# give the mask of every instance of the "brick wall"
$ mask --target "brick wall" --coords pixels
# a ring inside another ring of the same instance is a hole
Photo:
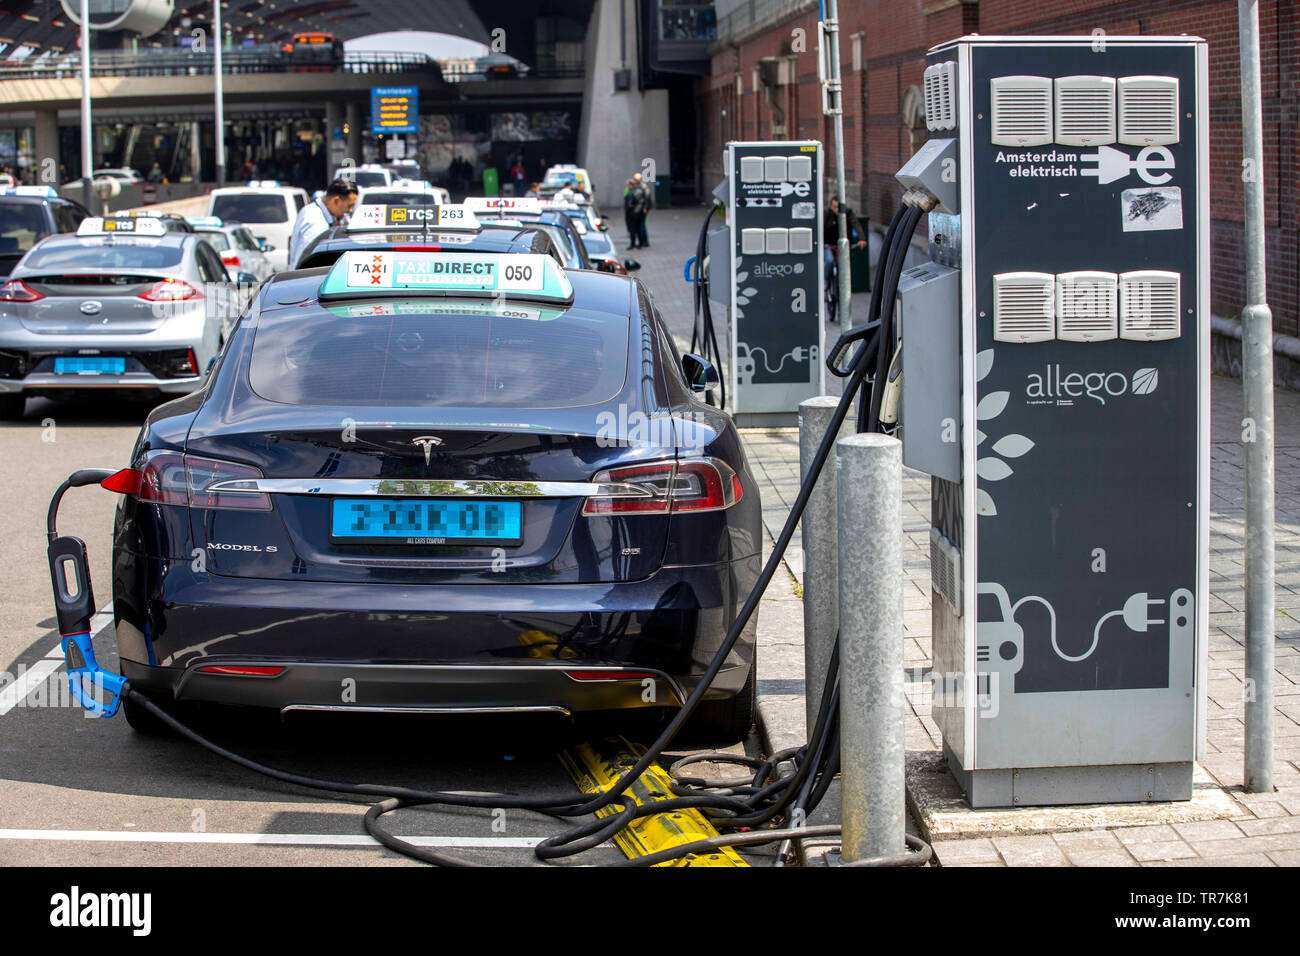
[[[1235,315],[1241,308],[1244,289],[1241,129],[1236,1],[1220,0],[840,0],[846,182],[851,205],[878,223],[889,221],[902,194],[892,175],[925,139],[925,130],[908,130],[901,116],[909,86],[920,85],[926,48],[967,33],[1069,35],[1189,34],[1205,38],[1209,45],[1213,306],[1220,315]],[[778,22],[713,57],[713,74],[700,82],[701,162],[707,187],[722,179],[721,150],[727,139],[814,138],[825,142],[827,169],[834,163],[831,127],[821,116],[816,64],[816,9]],[[1260,0],[1269,299],[1278,332],[1300,336],[1300,214],[1297,179],[1300,174],[1300,145],[1296,141],[1296,116],[1300,101],[1300,0]],[[798,121],[780,137],[772,137],[773,112],[761,84],[755,93],[753,75],[759,59],[772,56],[792,59],[797,80],[783,93]],[[854,34],[862,55],[854,68]],[[735,90],[738,75],[744,91]]]

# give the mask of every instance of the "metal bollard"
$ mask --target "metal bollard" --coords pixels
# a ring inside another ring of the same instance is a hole
[[[801,523],[803,562],[803,602],[805,663],[806,727],[811,733],[819,710],[829,661],[838,627],[838,550],[836,534],[837,485],[835,468],[824,468],[809,498]],[[800,481],[806,477],[813,458],[829,426],[839,399],[828,396],[819,396],[799,403]],[[851,432],[847,422],[841,428],[837,439]]]
[[[840,646],[840,710],[843,852],[846,861],[893,856],[905,851],[905,738],[903,696],[903,641],[902,474],[901,442],[880,434],[857,434],[836,442]]]

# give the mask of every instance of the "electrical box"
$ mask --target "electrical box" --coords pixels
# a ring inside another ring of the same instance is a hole
[[[1191,798],[1193,762],[1203,750],[1208,617],[1209,327],[1208,101],[1206,43],[1190,37],[971,37],[931,49],[924,79],[930,143],[904,170],[910,200],[929,209],[930,265],[909,272],[899,287],[904,380],[902,418],[905,463],[932,473],[933,718],[942,731],[947,759],[974,807],[1156,801]],[[957,286],[955,305],[943,295],[947,285]]]
[[[801,401],[824,393],[824,327],[821,317],[824,298],[821,147],[819,142],[777,141],[727,143],[729,260],[719,256],[716,261],[729,267],[731,334],[729,406],[739,425],[793,425]]]

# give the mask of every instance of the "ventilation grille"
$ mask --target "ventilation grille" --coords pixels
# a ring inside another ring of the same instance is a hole
[[[1114,273],[1082,271],[1056,275],[1056,298],[1057,338],[1064,341],[1079,342],[1096,342],[1116,339],[1118,332],[1117,277]]]
[[[1095,76],[1059,77],[1055,82],[1055,139],[1058,144],[1082,146],[1109,144],[1116,142],[1116,82],[1114,78]]]
[[[1120,321],[1120,337],[1125,340],[1142,341],[1160,341],[1178,338],[1180,334],[1181,311],[1180,288],[1180,275],[1174,272],[1154,271],[1136,271],[1119,275]]]
[[[930,529],[930,558],[933,591],[937,593],[960,615],[963,611],[961,598],[962,588],[961,558],[960,551],[934,527]]]
[[[923,76],[923,87],[927,129],[932,130],[951,130],[957,128],[956,91],[956,65],[954,61],[947,61],[926,67]]]
[[[1142,146],[1178,143],[1179,137],[1178,79],[1174,77],[1148,76],[1121,77],[1118,82],[1118,109],[1119,123],[1118,140],[1121,144]]]
[[[1053,135],[1052,108],[1052,79],[1040,76],[1009,76],[995,78],[990,81],[992,106],[992,142],[999,145],[1016,146],[1031,146],[1051,144]]]
[[[1052,340],[1055,334],[1054,297],[1054,275],[1034,272],[1017,272],[994,275],[994,337],[996,341],[1015,343],[1030,343]]]

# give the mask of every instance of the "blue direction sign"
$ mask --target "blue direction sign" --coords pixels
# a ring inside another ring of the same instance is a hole
[[[373,134],[403,134],[418,133],[419,100],[418,87],[372,87],[371,112],[371,126]]]

